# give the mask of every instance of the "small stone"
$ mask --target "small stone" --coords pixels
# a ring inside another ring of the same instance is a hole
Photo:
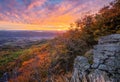
[[[90,66],[94,69],[98,68],[99,64],[100,63],[95,63]]]
[[[99,65],[98,69],[103,70],[108,70],[108,67],[106,65],[102,64],[100,65]]]

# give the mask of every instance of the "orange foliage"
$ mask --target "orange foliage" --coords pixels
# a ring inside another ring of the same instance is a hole
[[[15,78],[8,80],[11,82],[17,81],[18,82],[38,82],[38,80],[42,80],[43,81],[44,79],[44,82],[47,74],[47,70],[49,66],[51,61],[49,57],[49,54],[46,52],[42,53],[40,53],[36,55],[36,56],[31,59],[27,61],[23,62],[21,68],[18,69],[18,71],[19,75]],[[43,79],[40,79],[41,78]]]

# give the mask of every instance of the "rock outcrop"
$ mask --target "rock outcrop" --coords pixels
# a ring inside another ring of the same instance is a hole
[[[120,34],[114,34],[112,35],[106,36],[101,38],[98,43],[98,45],[94,46],[93,53],[93,63],[91,64],[89,64],[88,59],[84,57],[80,56],[78,56],[75,60],[74,67],[74,71],[72,77],[71,82],[120,82]]]

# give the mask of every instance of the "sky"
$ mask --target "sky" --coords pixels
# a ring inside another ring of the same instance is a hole
[[[93,14],[97,12],[98,12],[99,9],[110,3],[108,2],[114,1],[112,0],[0,0],[0,30],[67,30],[69,27],[70,23],[72,23],[76,20],[82,18],[84,15],[89,14]]]

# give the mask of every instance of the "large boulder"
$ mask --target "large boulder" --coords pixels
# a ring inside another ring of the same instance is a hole
[[[94,46],[93,53],[93,63],[91,64],[89,64],[87,58],[78,56],[75,60],[74,67],[73,78],[72,76],[71,82],[120,82],[120,34],[115,34],[107,36],[106,36],[99,39],[98,45]]]

